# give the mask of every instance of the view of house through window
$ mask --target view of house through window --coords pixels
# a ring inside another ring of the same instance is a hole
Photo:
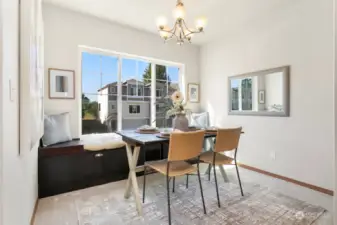
[[[166,119],[166,112],[168,108],[172,102],[170,96],[177,90],[179,90],[179,72],[178,68],[172,67],[167,67],[163,65],[156,65],[156,102],[156,123],[158,127],[172,127],[172,119]]]
[[[116,118],[117,120],[117,110],[116,112],[117,105],[112,106],[111,99],[116,99],[117,94],[117,90],[109,87],[111,87],[113,83],[117,84],[118,62],[118,58],[110,56],[103,56],[87,53],[83,53],[82,56],[82,134],[95,133],[103,133],[115,131],[117,127]]]
[[[168,105],[171,101],[170,97],[174,91],[179,90],[179,68],[165,65],[155,65],[156,77],[152,77],[151,62],[134,59],[125,58],[121,58],[121,65],[120,74],[118,74],[118,67],[119,61],[118,57],[86,53],[82,53],[82,134],[114,132],[120,127],[123,129],[135,129],[143,125],[151,125],[154,121],[157,127],[168,127],[172,125],[172,120],[165,117]],[[151,105],[155,105],[156,113],[153,114]],[[121,113],[120,118],[117,113]],[[151,93],[155,93],[153,97]]]

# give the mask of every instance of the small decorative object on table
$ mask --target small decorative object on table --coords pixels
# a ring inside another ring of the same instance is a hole
[[[186,112],[189,110],[185,108],[186,104],[183,102],[184,100],[182,96],[182,93],[178,91],[177,91],[173,93],[171,97],[172,101],[172,104],[166,113],[166,117],[168,118],[172,116],[175,116],[172,121],[173,129],[177,129],[183,131],[188,131],[189,129],[188,119],[186,117]]]
[[[172,134],[172,129],[164,128],[157,137],[166,138],[170,138],[171,132]]]
[[[159,131],[156,127],[152,127],[148,125],[144,125],[140,127],[135,131],[138,133],[146,134],[150,134],[159,133]]]

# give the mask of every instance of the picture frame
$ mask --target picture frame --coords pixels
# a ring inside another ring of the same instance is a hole
[[[200,91],[199,84],[193,83],[189,83],[187,87],[187,100],[192,103],[199,103],[200,101]]]
[[[261,104],[265,104],[265,91],[264,90],[260,90],[258,95],[259,99],[259,103]]]
[[[48,80],[49,98],[52,99],[75,99],[75,72],[76,71],[72,70],[50,68],[48,70]]]

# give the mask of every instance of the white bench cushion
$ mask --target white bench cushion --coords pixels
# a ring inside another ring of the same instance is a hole
[[[82,135],[81,137],[81,141],[85,150],[93,151],[97,151],[107,149],[117,149],[125,146],[125,142],[123,142],[122,137],[119,135],[115,133],[105,133],[101,134],[90,134]]]

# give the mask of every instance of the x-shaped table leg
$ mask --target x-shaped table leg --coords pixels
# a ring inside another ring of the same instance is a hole
[[[136,174],[136,168],[140,150],[140,146],[136,146],[132,155],[132,149],[130,144],[127,144],[126,147],[127,156],[128,160],[129,168],[130,169],[124,196],[126,199],[130,197],[131,191],[131,187],[132,185],[132,190],[136,203],[136,207],[139,215],[142,215],[142,206],[140,198],[139,191]]]

